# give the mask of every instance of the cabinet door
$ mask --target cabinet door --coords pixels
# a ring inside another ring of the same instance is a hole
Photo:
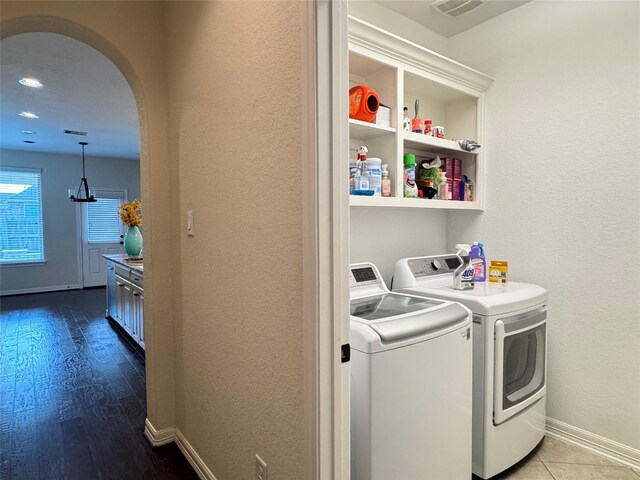
[[[107,288],[106,292],[107,300],[107,309],[106,313],[107,317],[111,317],[112,319],[116,320],[118,315],[117,310],[117,299],[116,301],[118,287],[116,282],[115,273],[115,267],[113,262],[107,261]]]
[[[123,280],[118,276],[116,276],[116,314],[114,318],[120,325],[123,325],[125,314],[125,305],[126,301],[125,294],[125,284]]]
[[[142,313],[143,309],[142,304],[142,290],[134,287],[132,295],[132,307],[131,311],[132,315],[132,336],[136,341],[140,343],[142,339]]]
[[[140,293],[138,307],[139,305],[139,342],[143,349],[145,348],[144,325],[144,298],[142,290]]]
[[[121,323],[127,332],[131,333],[131,318],[132,290],[132,286],[127,283],[123,283],[123,290],[122,305],[123,307],[122,312]]]

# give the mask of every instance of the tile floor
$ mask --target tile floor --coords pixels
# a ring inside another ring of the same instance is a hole
[[[495,477],[491,480],[640,480],[640,470],[635,470],[593,453],[586,449],[571,444],[552,437],[547,436],[539,446],[517,465]]]

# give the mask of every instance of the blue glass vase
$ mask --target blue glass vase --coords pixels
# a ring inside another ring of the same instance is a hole
[[[129,257],[139,257],[141,253],[143,246],[143,241],[141,233],[137,225],[136,226],[128,227],[124,237],[124,245],[125,251]]]

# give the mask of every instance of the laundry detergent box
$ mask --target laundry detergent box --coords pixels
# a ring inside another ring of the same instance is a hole
[[[504,261],[498,261],[492,260],[489,269],[489,281],[496,283],[507,283],[508,279],[507,280],[508,266],[508,262]]]

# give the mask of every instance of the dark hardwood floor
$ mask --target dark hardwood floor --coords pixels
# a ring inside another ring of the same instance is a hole
[[[143,435],[146,412],[144,357],[111,322],[105,319],[105,289],[98,289],[0,297],[0,479],[44,479],[49,480],[66,479],[198,479],[196,474],[174,444],[152,449]]]

